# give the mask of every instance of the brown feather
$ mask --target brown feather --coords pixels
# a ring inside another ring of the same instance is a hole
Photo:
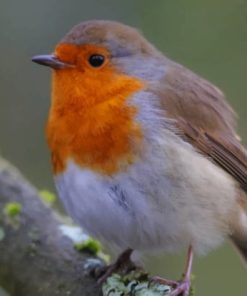
[[[237,181],[238,181],[242,188],[247,192],[247,156],[246,151],[235,138],[234,142],[231,138],[220,139],[211,135],[204,131],[196,129],[195,127],[190,126],[190,124],[181,119],[177,121],[177,125],[179,129],[183,134],[185,139],[189,142],[201,152],[207,156],[218,165],[231,175]]]
[[[201,78],[187,69],[175,63],[171,63],[164,80],[162,87],[155,90],[161,99],[161,106],[165,111],[166,115],[174,120],[181,136],[190,143],[201,153],[208,157],[215,163],[231,175],[247,193],[247,153],[245,149],[241,144],[235,130],[236,124],[235,117],[235,113],[225,99],[223,93],[209,82]]]
[[[173,63],[169,66],[164,80],[164,84],[159,95],[162,97],[161,104],[168,116],[176,119],[180,117],[189,122],[191,125],[204,130],[209,133],[218,134],[228,134],[232,136],[235,134],[236,123],[234,111],[226,101],[222,92],[216,87],[209,82],[203,79],[189,70],[177,64]]]

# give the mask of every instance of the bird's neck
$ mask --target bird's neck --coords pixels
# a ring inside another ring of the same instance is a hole
[[[111,175],[126,168],[129,164],[135,161],[136,153],[136,147],[140,145],[142,137],[141,127],[136,123],[135,118],[138,109],[129,102],[134,93],[142,89],[143,85],[140,81],[123,76],[124,77],[117,78],[112,87],[101,85],[92,86],[80,84],[72,87],[75,83],[73,79],[68,84],[68,76],[61,71],[53,74],[52,97],[52,105],[50,111],[47,128],[47,140],[51,151],[53,168],[55,174],[59,174],[65,170],[67,161],[71,160],[81,167],[93,170],[103,174]]]

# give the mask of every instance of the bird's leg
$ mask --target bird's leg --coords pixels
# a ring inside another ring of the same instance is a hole
[[[112,264],[108,265],[103,272],[103,275],[100,276],[97,282],[100,284],[104,283],[108,277],[112,275],[113,273],[117,271],[124,266],[127,266],[132,268],[134,266],[130,258],[133,251],[131,248],[127,249],[122,253],[118,256],[117,260]]]
[[[187,257],[186,265],[184,274],[183,275],[182,279],[175,288],[169,295],[170,296],[176,296],[181,294],[183,296],[188,296],[190,291],[191,279],[191,275],[193,259],[193,251],[192,246],[189,246]]]
[[[158,282],[162,284],[172,286],[174,289],[166,296],[187,296],[189,295],[190,287],[190,281],[192,268],[193,258],[193,251],[192,246],[189,246],[187,257],[186,265],[185,270],[183,274],[182,280],[177,282],[176,281],[168,280],[158,277],[154,277],[150,280],[153,281]]]

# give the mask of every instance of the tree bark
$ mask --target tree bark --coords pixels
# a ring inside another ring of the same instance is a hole
[[[72,241],[68,238],[64,236],[59,227],[60,223],[58,219],[51,209],[44,205],[34,187],[27,182],[16,169],[4,160],[0,158],[0,228],[2,235],[0,239],[0,285],[6,289],[13,296],[52,296],[57,295],[61,296],[65,295],[82,296],[96,296],[101,294],[100,289],[97,285],[95,279],[89,276],[84,267],[90,255],[85,254],[81,254],[74,250]],[[22,208],[17,218],[18,221],[13,222],[4,212],[5,205],[10,202],[17,202],[21,204]]]

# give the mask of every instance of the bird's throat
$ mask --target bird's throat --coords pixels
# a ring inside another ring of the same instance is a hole
[[[53,73],[52,98],[52,105],[50,111],[47,128],[47,138],[49,147],[51,151],[53,168],[55,175],[65,171],[68,160],[72,160],[79,166],[93,170],[103,174],[111,175],[126,169],[129,165],[135,161],[138,154],[137,152],[142,136],[141,128],[135,120],[138,109],[131,104],[131,98],[134,93],[142,89],[143,85],[140,81],[124,76],[116,77],[111,86],[97,85],[93,87],[89,84],[83,84],[74,85],[76,77],[68,73],[64,70]],[[72,80],[69,82],[69,76]]]

